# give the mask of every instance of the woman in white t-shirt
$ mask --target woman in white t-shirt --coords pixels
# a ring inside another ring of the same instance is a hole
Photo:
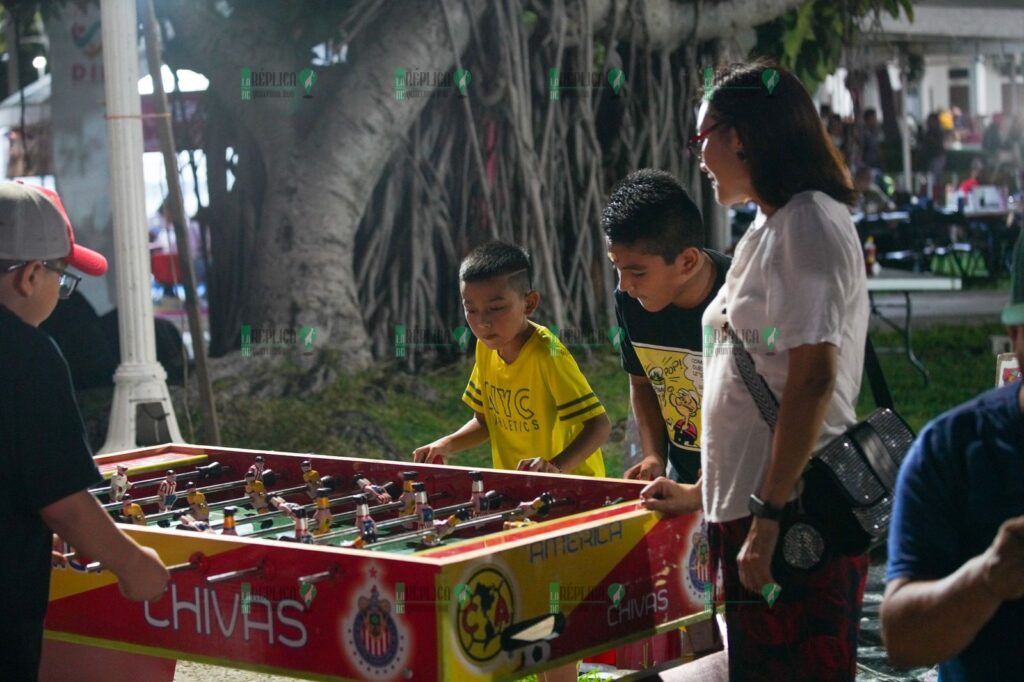
[[[867,556],[830,556],[821,567],[806,573],[773,571],[772,557],[779,539],[779,517],[812,453],[855,422],[869,312],[862,250],[847,207],[857,199],[849,173],[823,127],[808,92],[792,74],[773,64],[758,62],[730,67],[719,74],[698,115],[698,133],[693,139],[720,204],[730,205],[752,200],[758,205],[758,217],[738,243],[727,279],[705,313],[702,480],[690,487],[659,478],[641,496],[648,508],[680,514],[704,508],[713,554],[722,568],[731,680],[855,680],[858,621],[868,564]],[[764,421],[736,365],[726,324],[740,337],[780,404],[774,436]]]

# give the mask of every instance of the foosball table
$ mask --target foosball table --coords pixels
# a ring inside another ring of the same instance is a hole
[[[699,515],[669,518],[644,510],[637,502],[642,482],[326,456],[173,444],[100,456],[95,459],[109,483],[92,491],[133,539],[156,550],[173,575],[167,595],[151,603],[130,602],[120,595],[114,575],[70,546],[61,547],[67,564],[54,569],[45,635],[49,643],[64,643],[170,659],[185,659],[317,679],[516,679],[630,642],[712,617],[708,553]]]

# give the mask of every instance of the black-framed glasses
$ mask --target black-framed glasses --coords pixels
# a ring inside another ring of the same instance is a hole
[[[59,274],[59,297],[62,299],[68,299],[76,289],[82,278],[69,272],[65,269],[48,261],[42,261],[42,265],[47,269]]]
[[[691,137],[688,142],[688,146],[694,153],[701,154],[701,145],[706,138],[717,128],[724,124],[724,121],[718,121],[703,131]]]
[[[69,272],[63,267],[62,267],[51,261],[40,261],[43,267],[50,271],[58,273],[59,277],[59,299],[68,299],[76,289],[82,278]],[[11,272],[27,265],[30,261],[24,261],[5,266],[4,272]]]

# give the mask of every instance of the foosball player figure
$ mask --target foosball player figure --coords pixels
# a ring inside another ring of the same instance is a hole
[[[312,468],[312,464],[310,460],[303,460],[300,465],[302,472],[302,477],[307,489],[307,493],[310,499],[316,499],[318,489],[320,488],[320,476],[318,472]]]
[[[231,506],[223,508],[223,525],[220,534],[237,536],[238,535],[234,518],[237,511],[236,507]]]
[[[168,469],[164,480],[160,482],[157,493],[159,511],[165,512],[172,508],[176,500],[176,475],[174,469]]]
[[[434,518],[434,512],[428,501],[425,484],[421,482],[415,482],[413,486],[415,497],[415,501],[414,512],[416,517],[415,522],[416,529],[425,529],[433,526]]]
[[[484,491],[483,476],[482,472],[478,470],[468,472],[472,482],[470,503],[472,506],[472,516],[478,516],[484,511],[482,503],[484,496]]]
[[[358,531],[362,528],[365,520],[371,518],[369,509],[367,496],[364,494],[355,495],[355,501],[356,505],[355,512],[355,519],[354,526]]]
[[[325,534],[330,531],[333,517],[330,507],[329,495],[330,491],[327,487],[317,489],[316,510],[313,516],[315,527],[313,532],[317,535]],[[360,505],[359,498],[357,497],[357,505],[356,516],[358,521]],[[365,496],[360,496],[364,501],[362,504],[365,508]]]
[[[190,530],[198,532],[206,532],[210,531],[210,526],[207,520],[200,520],[189,514],[182,514],[178,519],[179,524],[178,529]]]
[[[303,543],[312,543],[312,537],[308,529],[308,513],[305,507],[301,506],[294,510],[295,534],[295,539]]]
[[[249,497],[254,509],[259,513],[265,513],[268,509],[267,497],[264,485],[261,481],[256,479],[256,474],[251,468],[245,475],[245,492]]]
[[[354,482],[357,488],[370,499],[380,504],[391,503],[391,496],[386,489],[382,486],[374,484],[362,473],[356,473],[354,476]]]
[[[554,501],[553,496],[549,493],[543,493],[532,501],[521,503],[518,508],[524,518],[527,519],[537,515],[543,516],[547,514],[550,506]]]
[[[398,500],[404,504],[398,515],[405,516],[414,513],[415,503],[415,495],[413,486],[418,476],[418,471],[406,471],[401,474],[403,481],[403,492]]]
[[[122,515],[125,522],[130,522],[136,525],[146,526],[146,517],[140,505],[133,502],[130,494],[125,494],[122,498]]]
[[[424,535],[422,542],[425,546],[434,546],[439,545],[442,540],[452,534],[460,522],[467,520],[471,517],[471,511],[463,509],[444,520],[435,522],[433,531]]]
[[[264,457],[257,455],[253,464],[249,467],[248,471],[253,473],[257,481],[262,481],[265,467]]]
[[[119,463],[116,468],[116,473],[111,476],[109,498],[110,502],[120,502],[127,491],[131,488],[131,484],[128,480],[127,474],[128,466]]]
[[[360,547],[366,544],[376,543],[378,538],[376,522],[367,514],[363,519],[359,531],[359,537],[357,541]]]
[[[209,520],[209,510],[204,493],[196,487],[194,481],[188,481],[186,488],[186,497],[190,510],[191,515],[196,521],[205,522]]]

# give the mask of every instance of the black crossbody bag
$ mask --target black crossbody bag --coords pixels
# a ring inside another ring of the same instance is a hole
[[[869,335],[865,345],[865,366],[876,407],[874,412],[814,453],[800,479],[797,499],[786,505],[780,527],[780,534],[773,561],[776,566],[808,571],[815,569],[833,555],[859,555],[883,543],[886,539],[891,516],[893,492],[899,468],[915,437],[913,430],[895,411],[891,395]],[[726,330],[733,344],[733,357],[743,380],[763,419],[774,435],[779,402],[763,377],[757,373],[753,359],[736,333],[726,324]]]

